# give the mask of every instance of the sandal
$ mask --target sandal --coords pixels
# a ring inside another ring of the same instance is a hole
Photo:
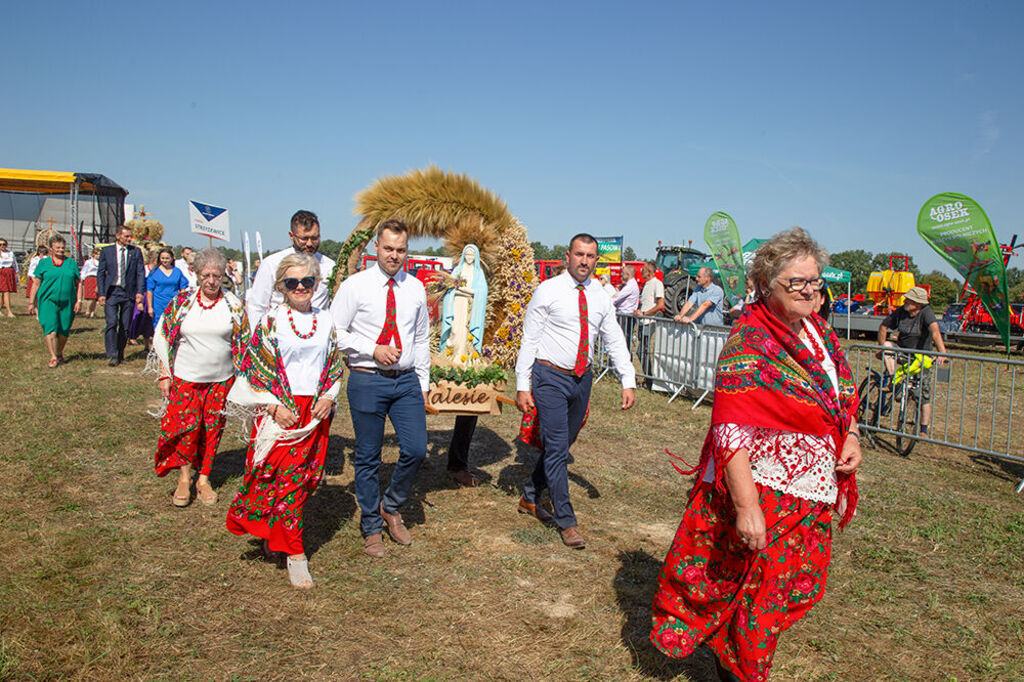
[[[309,589],[313,587],[313,582],[310,574],[308,570],[308,559],[295,559],[289,555],[286,562],[290,580],[292,586],[298,589]]]
[[[59,364],[59,362],[57,358],[51,358],[51,359],[48,364],[49,369],[50,368],[56,368]]]
[[[178,487],[172,495],[172,504],[176,507],[183,508],[188,506],[191,502],[191,493],[190,489],[186,490],[186,494],[182,497],[178,495],[180,484],[180,482]]]
[[[210,506],[214,505],[218,501],[218,496],[217,494],[208,483],[202,487],[197,482],[196,489],[196,498],[205,505]]]

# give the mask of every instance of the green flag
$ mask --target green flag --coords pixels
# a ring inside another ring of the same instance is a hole
[[[706,222],[704,233],[704,239],[718,268],[723,289],[730,306],[734,305],[745,296],[745,272],[740,237],[736,223],[727,213],[719,211],[712,214]]]
[[[1008,295],[1005,267],[1000,246],[989,220],[979,204],[965,195],[949,192],[936,195],[927,201],[920,211],[917,229],[922,238],[959,272],[976,292],[990,315],[1008,350],[1010,333]]]

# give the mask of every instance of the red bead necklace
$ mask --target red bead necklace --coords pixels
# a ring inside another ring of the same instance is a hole
[[[309,339],[315,335],[317,328],[317,318],[315,314],[313,316],[313,321],[311,330],[305,334],[300,333],[295,324],[293,319],[292,310],[289,308],[287,312],[289,323],[294,334],[301,339]]]
[[[208,306],[204,302],[202,293],[201,292],[197,298],[198,302],[201,308],[205,310],[211,310],[219,301],[221,297],[221,293],[219,291],[217,296]]]
[[[813,353],[815,357],[819,362],[823,362],[825,358],[825,352],[818,342],[816,337],[812,331],[808,326],[806,322],[804,322],[804,330],[807,337],[810,341],[813,349]]]

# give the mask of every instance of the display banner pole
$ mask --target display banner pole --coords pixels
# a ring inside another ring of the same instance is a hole
[[[924,204],[919,214],[917,228],[918,233],[934,250],[960,273],[977,294],[991,316],[1008,352],[1010,330],[1008,292],[1005,267],[1000,246],[988,217],[977,202],[961,193],[945,192],[934,196]]]

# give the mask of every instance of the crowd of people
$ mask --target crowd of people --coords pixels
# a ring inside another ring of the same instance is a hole
[[[424,286],[405,272],[409,229],[398,219],[381,222],[376,231],[376,264],[345,279],[332,298],[324,280],[335,263],[319,252],[320,226],[316,214],[301,210],[291,218],[291,247],[263,259],[244,300],[232,292],[228,260],[215,248],[183,254],[185,270],[169,249],[158,250],[148,262],[124,228],[80,270],[56,236],[33,269],[30,305],[36,307],[53,366],[60,365],[72,320],[92,295],[105,311],[105,350],[111,366],[122,362],[133,319],[143,313],[151,332],[165,406],[154,459],[157,476],[177,475],[171,502],[176,508],[219,501],[209,478],[228,413],[239,413],[252,421],[242,484],[226,510],[226,530],[258,539],[268,559],[283,557],[293,587],[314,586],[303,541],[303,509],[323,477],[329,435],[345,371],[348,409],[355,437],[354,476],[365,554],[376,559],[388,555],[385,536],[399,546],[414,541],[401,516],[427,449],[425,402],[430,386],[430,325]],[[685,657],[703,645],[714,653],[722,679],[766,680],[779,635],[822,598],[829,563],[833,512],[845,527],[857,503],[855,473],[861,462],[854,381],[836,336],[818,313],[827,254],[799,227],[775,236],[759,249],[750,270],[749,297],[730,314],[739,316],[717,364],[711,424],[704,442],[689,502],[659,578],[651,634],[653,645],[671,657]],[[586,547],[570,497],[568,470],[571,448],[590,413],[593,348],[600,339],[622,384],[621,410],[634,406],[636,377],[627,338],[648,335],[652,316],[664,309],[664,290],[651,265],[644,266],[642,290],[628,266],[618,291],[593,277],[598,255],[596,239],[583,232],[570,239],[564,271],[538,284],[528,305],[515,372],[516,404],[524,415],[521,436],[540,450],[536,465],[523,486],[515,511],[557,528],[566,548]],[[724,299],[709,270],[701,270],[696,291],[676,318],[685,323],[722,324]],[[400,457],[385,488],[380,478],[384,426],[389,418],[396,432]],[[466,451],[476,422],[457,421],[452,445]],[[7,290],[9,261],[0,242],[0,289]],[[932,330],[927,317],[916,322],[921,337]],[[911,325],[901,316],[890,321],[902,332]],[[455,481],[474,485],[472,476]]]

